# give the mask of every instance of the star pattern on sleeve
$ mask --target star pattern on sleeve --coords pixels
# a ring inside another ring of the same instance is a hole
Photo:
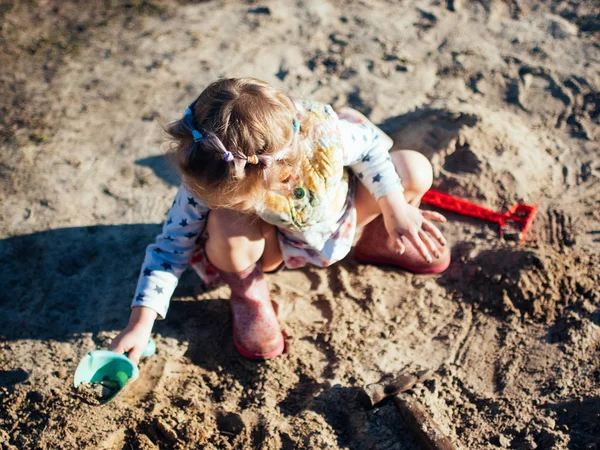
[[[389,140],[385,138],[385,134],[369,121],[359,124],[344,120],[340,120],[339,127],[341,134],[341,138],[344,149],[344,162],[364,185],[374,198],[378,199],[392,191],[402,189],[400,178],[390,158],[389,150],[390,150]]]
[[[177,194],[173,200],[172,208],[163,217],[163,225],[161,233],[156,237],[154,242],[147,246],[145,258],[139,273],[138,284],[131,305],[137,307],[144,305],[151,305],[163,318],[166,313],[171,295],[177,283],[179,277],[189,263],[189,258],[196,247],[194,243],[195,239],[203,236],[209,211],[208,207],[192,193],[188,193],[184,186],[180,186]]]
[[[364,133],[363,132],[362,137],[363,142],[367,143],[369,139],[368,133]],[[366,129],[369,127],[365,124],[360,124],[361,127],[365,129]]]

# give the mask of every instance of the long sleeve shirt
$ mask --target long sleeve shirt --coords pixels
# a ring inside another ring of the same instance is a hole
[[[267,222],[273,224],[290,239],[308,247],[319,250],[335,229],[338,219],[343,215],[349,190],[348,167],[367,188],[376,199],[393,192],[402,192],[402,184],[389,155],[390,144],[379,129],[369,122],[355,123],[340,119],[330,106],[314,102],[297,103],[298,113],[308,127],[308,135],[301,144],[301,149],[304,153],[299,173],[293,181],[292,189],[283,193],[269,191],[262,202],[256,205],[256,214]],[[185,186],[180,186],[161,232],[147,248],[132,306],[145,306],[157,312],[159,318],[165,318],[170,299],[182,274],[196,250],[210,211],[204,202],[189,192]]]

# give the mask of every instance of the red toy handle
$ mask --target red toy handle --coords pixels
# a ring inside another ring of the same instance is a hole
[[[423,202],[439,207],[439,208],[455,212],[464,215],[479,218],[493,222],[500,223],[504,221],[504,215],[500,214],[478,205],[474,204],[462,199],[440,192],[434,190],[428,190],[425,194],[422,199]]]
[[[509,222],[516,222],[521,230],[521,240],[523,240],[530,227],[538,207],[521,204],[517,204],[508,211],[503,213],[498,213],[483,207],[459,198],[434,190],[428,190],[422,198],[422,202],[463,215],[477,218],[496,223],[500,226],[500,234],[502,234],[502,229]]]

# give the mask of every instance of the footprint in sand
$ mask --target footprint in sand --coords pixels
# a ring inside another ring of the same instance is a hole
[[[570,96],[560,84],[552,75],[541,70],[525,68],[521,70],[521,80],[518,98],[521,105],[526,111],[538,115],[547,126],[560,126],[568,114],[568,110],[572,103]]]
[[[143,399],[148,394],[153,391],[165,375],[165,369],[168,364],[166,360],[155,355],[145,363],[140,371],[140,375],[138,379],[128,387],[124,395],[124,399],[129,403],[137,403]]]
[[[333,315],[332,299],[328,287],[326,270],[303,269],[304,277],[298,277],[299,273],[283,272],[274,277],[272,285],[273,299],[278,302],[278,314],[281,321],[290,323],[298,321],[304,325],[314,328],[320,328],[331,323]]]

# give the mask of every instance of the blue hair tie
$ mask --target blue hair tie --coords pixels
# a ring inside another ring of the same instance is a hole
[[[204,137],[202,133],[195,129],[193,123],[193,115],[192,111],[190,107],[189,107],[185,109],[184,120],[184,124],[191,130],[194,141],[194,142],[198,142],[200,140]]]
[[[200,140],[204,137],[202,133],[201,133],[197,130],[196,129],[192,129],[192,137],[193,135],[194,142],[198,142]]]
[[[293,123],[294,130],[297,134],[300,130],[300,124],[299,120],[295,119]]]

